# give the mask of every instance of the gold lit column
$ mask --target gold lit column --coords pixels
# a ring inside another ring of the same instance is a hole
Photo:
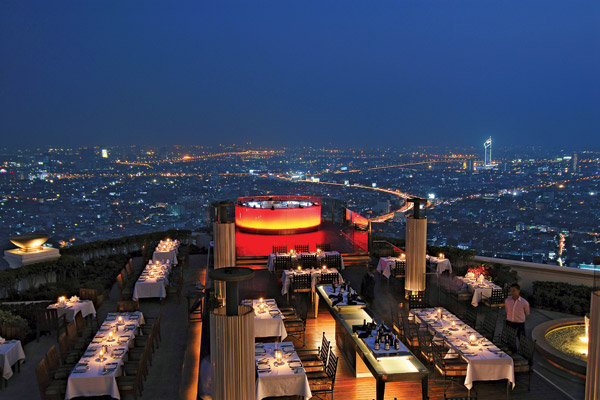
[[[214,268],[216,269],[226,267],[231,267],[236,265],[235,240],[235,222],[215,222],[213,226],[214,238]],[[217,281],[215,284],[215,294],[217,298],[222,303],[225,297],[225,286],[223,282]]]
[[[414,203],[414,211],[413,216],[407,217],[406,224],[406,266],[405,291],[407,296],[415,292],[425,291],[426,287],[426,249],[427,227],[427,218],[420,215],[420,204],[425,200],[415,198],[407,200]]]

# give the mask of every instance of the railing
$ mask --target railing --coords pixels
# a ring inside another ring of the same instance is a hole
[[[525,290],[530,290],[534,281],[545,281],[562,282],[579,285],[584,285],[596,288],[600,287],[600,270],[597,271],[543,264],[513,260],[479,256],[474,256],[473,261],[485,263],[493,263],[508,266],[518,274],[520,284]]]

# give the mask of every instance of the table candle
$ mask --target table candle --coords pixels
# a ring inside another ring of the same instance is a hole
[[[282,361],[282,352],[280,350],[276,350],[275,353],[275,357],[278,364],[279,362],[279,365]]]
[[[445,257],[444,253],[440,253],[438,258],[442,259],[446,258]]]
[[[59,303],[64,304],[66,301],[66,297],[64,296],[60,296],[58,300]]]
[[[298,264],[297,270],[299,273],[302,269],[303,268],[299,265]]]
[[[451,322],[451,327],[454,328],[456,328],[456,322],[454,321]]]
[[[437,311],[438,318],[441,319],[442,317],[442,310],[441,308],[437,308],[436,313]]]
[[[404,260],[406,256],[405,255],[404,253],[400,255],[400,259],[403,260]]]
[[[119,324],[122,324],[123,322],[123,318],[122,316],[118,316],[118,319],[117,320]]]
[[[484,279],[484,275],[482,273],[480,276],[479,274],[478,281],[479,283],[483,283]]]
[[[468,338],[469,342],[469,343],[474,344],[476,340],[476,338],[475,334],[470,334]]]
[[[113,337],[113,332],[111,331],[109,331],[108,335],[108,339],[112,341]]]
[[[328,266],[324,265],[322,267],[323,271],[326,271],[327,267]]]

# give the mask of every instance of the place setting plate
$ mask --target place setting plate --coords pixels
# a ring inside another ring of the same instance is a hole
[[[292,361],[288,362],[289,367],[293,369],[298,368],[302,368],[303,364],[299,361],[293,360],[295,361]]]

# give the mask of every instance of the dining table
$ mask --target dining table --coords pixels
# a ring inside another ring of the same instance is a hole
[[[22,344],[20,340],[5,340],[4,338],[0,338],[0,366],[2,369],[2,378],[8,380],[13,374],[12,366],[21,361],[25,359],[25,354],[23,350]]]
[[[178,250],[180,242],[177,240],[174,241],[170,240],[161,240],[154,250],[153,254],[152,261],[157,261],[164,262],[168,260],[174,265],[178,264],[177,258]]]
[[[430,263],[435,265],[437,274],[441,274],[445,271],[452,272],[452,267],[449,259],[448,258],[431,256],[432,255],[426,255],[426,261],[430,262]]]
[[[149,261],[147,265],[136,281],[133,292],[132,299],[137,301],[141,298],[157,298],[164,299],[167,294],[167,287],[169,283],[169,275],[173,265],[169,260],[164,261]]]
[[[307,400],[311,398],[312,394],[305,369],[296,351],[292,342],[282,342],[280,343],[255,343],[255,350],[256,380],[256,400],[261,400],[267,397],[292,396],[298,396]],[[279,362],[276,356],[276,352],[280,352],[281,356]]]
[[[116,378],[122,375],[122,371],[129,349],[134,346],[134,338],[141,333],[140,326],[144,324],[144,317],[140,311],[128,313],[109,313],[77,364],[73,369],[68,378],[65,397],[67,400],[76,397],[109,396],[115,399],[121,399]]]
[[[394,267],[396,262],[399,261],[406,262],[406,258],[402,259],[398,257],[380,257],[376,270],[380,273],[385,277],[389,279],[391,277],[392,271]]]
[[[59,317],[65,315],[66,320],[70,322],[74,319],[76,314],[79,312],[81,312],[83,319],[89,315],[96,316],[96,311],[93,302],[90,300],[82,300],[75,296],[70,298],[50,305],[46,309],[56,309]]]
[[[460,276],[455,278],[461,281],[467,286],[469,292],[473,293],[471,304],[475,307],[477,307],[481,301],[483,297],[491,297],[493,289],[501,289],[501,287],[485,279],[480,278],[471,273],[469,273],[462,277]]]
[[[327,255],[332,256],[340,256],[340,263],[339,267],[343,270],[345,268],[343,258],[338,251],[328,251],[324,252],[320,251],[321,252],[301,253],[294,252],[292,253],[273,253],[269,254],[267,264],[268,269],[270,272],[274,272],[275,259],[278,257],[291,257],[292,265],[296,266],[301,259],[301,255],[304,254],[316,255],[318,264],[323,263]]]
[[[459,356],[467,362],[467,367],[464,385],[470,390],[473,386],[474,381],[489,381],[506,379],[515,387],[514,363],[511,357],[474,329],[444,308],[411,309],[409,315],[414,318],[416,323],[424,324],[435,337],[443,339],[450,349],[446,357],[452,357]]]
[[[283,321],[284,317],[280,311],[275,300],[273,299],[255,299],[251,300],[247,299],[242,301],[242,305],[247,305],[252,306],[255,314],[254,330],[255,338],[274,337],[283,339],[283,338],[287,337],[287,332]]]
[[[338,283],[343,283],[343,279],[342,276],[336,268],[312,268],[302,269],[294,268],[292,269],[284,270],[282,274],[282,295],[285,295],[289,292],[291,284],[292,276],[295,276],[309,274],[311,275],[311,291],[315,292],[314,291],[317,284],[322,274],[337,274]]]

